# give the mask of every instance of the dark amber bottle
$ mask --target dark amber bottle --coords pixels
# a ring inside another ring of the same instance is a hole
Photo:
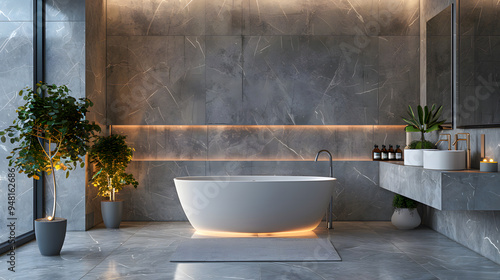
[[[372,152],[372,160],[377,161],[381,160],[381,152],[379,148],[378,149],[378,145],[374,145],[374,148]]]
[[[403,160],[402,153],[403,155],[401,148],[400,150],[400,145],[396,145],[396,153],[395,151],[396,156],[396,160],[401,161]]]
[[[391,160],[395,160],[396,158],[395,152],[392,145],[389,145],[388,154],[388,159]]]
[[[385,145],[382,145],[381,156],[381,160],[388,160],[388,152]]]

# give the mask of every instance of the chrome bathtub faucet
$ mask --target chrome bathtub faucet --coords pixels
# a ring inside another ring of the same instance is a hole
[[[326,214],[327,222],[327,228],[329,229],[333,229],[332,214],[333,195],[332,197],[331,195],[330,200],[329,207],[329,211],[327,211],[327,216]],[[322,153],[327,153],[329,157],[330,171],[330,177],[334,178],[333,177],[333,172],[332,157],[331,153],[327,150],[323,149],[318,152],[315,158],[315,162],[319,161],[318,160],[319,155]]]

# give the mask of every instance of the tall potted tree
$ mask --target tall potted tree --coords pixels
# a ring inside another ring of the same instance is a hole
[[[2,142],[6,142],[6,135],[12,144],[18,143],[9,156],[9,166],[13,166],[21,173],[25,173],[29,178],[40,179],[42,171],[52,176],[54,196],[51,215],[35,220],[35,233],[40,253],[47,256],[59,254],[65,238],[67,219],[56,217],[56,193],[57,187],[55,175],[56,170],[65,170],[67,179],[71,171],[76,168],[78,164],[83,167],[85,163],[82,158],[87,152],[89,140],[100,130],[99,126],[85,119],[85,115],[93,104],[88,98],[77,99],[69,95],[69,90],[66,85],[59,86],[51,85],[41,82],[36,84],[36,90],[27,87],[18,93],[27,102],[16,110],[17,116],[13,125],[0,132]]]
[[[101,211],[104,223],[107,228],[118,228],[122,219],[123,201],[117,200],[115,194],[121,190],[125,185],[133,185],[136,189],[139,183],[134,179],[133,175],[125,172],[128,164],[132,159],[134,149],[128,146],[125,141],[126,136],[113,134],[109,136],[97,136],[89,153],[90,162],[95,164],[97,172],[92,176],[91,183],[98,188],[98,195],[110,198],[106,201],[101,201]]]
[[[408,118],[401,118],[408,124],[405,128],[405,132],[419,132],[421,137],[420,141],[411,142],[410,149],[404,149],[404,164],[406,165],[423,166],[423,149],[434,149],[436,144],[425,140],[425,133],[427,133],[441,129],[441,125],[447,120],[440,120],[443,106],[439,106],[437,109],[434,103],[430,109],[426,105],[423,109],[420,105],[417,108],[417,114],[416,116],[411,106],[408,106]]]

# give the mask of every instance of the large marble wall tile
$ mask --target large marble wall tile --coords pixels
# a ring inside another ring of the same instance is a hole
[[[236,124],[240,122],[243,104],[242,92],[243,88],[243,68],[242,45],[242,36],[207,36],[206,43],[206,124]]]
[[[58,85],[65,84],[71,91],[72,96],[79,97],[85,97],[85,22],[66,22],[46,22],[46,29],[46,82],[51,84],[54,83]]]
[[[27,21],[32,23],[33,13],[33,0],[19,0],[15,1],[0,1],[0,22],[10,21],[11,22],[18,21],[16,22],[23,21]]]
[[[379,108],[379,124],[401,124],[401,116],[406,115],[407,105],[415,106],[419,104],[419,70],[419,36],[388,36],[379,38],[380,46],[379,67],[380,67],[378,104]]]
[[[71,21],[79,21],[83,22],[85,19],[85,13],[81,11],[85,11],[85,6],[88,1],[82,0],[45,0],[46,14],[46,21],[62,21],[66,22]]]
[[[243,15],[243,4],[249,0],[235,0],[231,1],[223,0],[210,0],[206,1],[205,26],[206,26],[205,35],[241,35],[245,22]]]
[[[371,160],[371,153],[373,146],[374,131],[373,126],[340,126],[335,128],[335,135],[331,142],[328,143],[327,147],[332,147],[334,154],[333,153],[334,158],[341,160]]]
[[[400,126],[394,126],[396,127],[388,126],[374,126],[374,136],[373,145],[377,144],[380,148],[382,144],[388,147],[393,144],[394,149],[396,149],[396,145],[400,145],[401,149],[403,150],[406,144],[406,134],[404,129],[404,125]],[[372,146],[364,148],[368,148],[371,152],[370,148],[374,147]]]
[[[379,14],[378,23],[380,23],[380,35],[384,36],[405,35],[409,35],[418,36],[420,33],[420,1],[390,0],[385,0],[383,1],[379,1]]]
[[[460,0],[460,34],[473,35],[500,35],[500,24],[497,19],[500,17],[500,3],[492,0],[483,0],[479,1],[475,0]]]
[[[156,126],[112,126],[112,133],[127,136],[126,141],[129,146],[135,149],[133,159],[140,161],[146,160],[149,161],[160,160],[164,161],[169,160],[207,160],[207,128],[204,126],[176,126],[172,127]]]
[[[334,162],[334,175],[337,179],[337,183],[333,197],[333,214],[336,220],[389,220],[393,212],[392,203],[393,193],[381,189],[378,185],[379,179],[378,162],[366,162],[347,161],[343,162]]]
[[[204,91],[205,87],[204,70],[204,39],[200,37],[168,36],[127,37],[115,36],[108,37],[108,65],[107,78],[108,120],[113,124],[205,124],[205,102]]]
[[[323,0],[319,1],[285,0],[274,1],[270,0],[250,1],[249,13],[250,19],[250,35],[350,35],[365,34],[365,30],[373,26],[377,17],[378,6],[376,1],[347,1],[341,0],[329,1]]]
[[[205,175],[206,162],[179,162],[132,162],[128,167],[127,171],[133,174],[139,185],[137,189],[130,186],[127,187],[117,194],[117,197],[125,200],[124,205],[123,220],[154,221],[172,221],[187,220],[179,201],[173,180],[175,177],[186,176],[201,176]]]
[[[107,31],[108,35],[148,35],[152,36],[159,35],[203,35],[205,31],[205,0],[146,0],[142,1],[128,0],[107,0]]]
[[[377,81],[377,59],[378,43],[376,39],[370,41],[368,45],[362,51],[358,49],[359,53],[346,51],[347,46],[354,46],[353,37],[295,36],[278,37],[274,36],[244,37],[244,84],[243,93],[244,107],[242,122],[244,124],[377,124],[377,109],[374,105],[378,94]]]

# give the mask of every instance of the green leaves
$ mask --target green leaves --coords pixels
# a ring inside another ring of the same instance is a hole
[[[392,203],[394,208],[406,208],[413,209],[417,207],[417,202],[411,199],[398,194],[395,194],[394,198],[393,199],[393,203]]]
[[[425,133],[437,130],[439,130],[441,125],[446,121],[444,120],[439,120],[443,107],[441,106],[435,111],[437,105],[433,104],[430,110],[426,105],[423,109],[420,105],[417,108],[417,116],[415,116],[413,109],[409,105],[407,113],[410,118],[402,118],[404,122],[408,124],[405,128],[405,131],[410,132],[418,132]]]
[[[95,186],[99,189],[98,194],[104,197],[108,197],[112,189],[115,188],[115,192],[122,190],[123,187],[127,185],[133,185],[136,189],[139,183],[134,179],[133,175],[125,172],[128,164],[132,159],[134,149],[128,146],[125,141],[126,137],[119,135],[109,135],[111,136],[103,137],[99,136],[95,138],[93,145],[89,152],[89,157],[90,163],[94,163],[97,170],[100,170],[95,173],[90,181]]]
[[[27,87],[18,93],[26,102],[16,110],[17,116],[12,125],[0,132],[0,140],[5,143],[8,137],[11,143],[18,143],[17,147],[12,150],[10,158],[9,165],[13,166],[30,177],[39,178],[40,172],[52,173],[57,166],[67,171],[65,176],[69,176],[69,170],[73,170],[77,162],[85,164],[81,158],[85,155],[89,147],[89,143],[96,133],[100,131],[100,127],[94,123],[88,122],[82,112],[87,112],[90,104],[87,98],[76,99],[69,95],[69,89],[65,86],[50,85],[41,82],[36,85],[36,90]],[[43,142],[48,143],[52,143],[50,154],[47,145],[42,146]],[[50,165],[49,153],[52,158],[54,165]]]

